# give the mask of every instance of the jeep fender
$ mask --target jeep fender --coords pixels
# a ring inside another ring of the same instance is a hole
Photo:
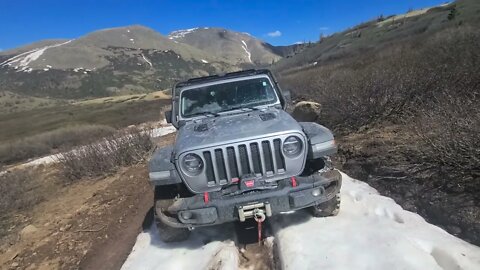
[[[173,150],[173,146],[165,146],[167,147],[160,148],[155,151],[152,156],[149,163],[149,175],[150,181],[153,185],[157,186],[162,185],[168,185],[180,183],[182,182],[177,173],[174,165],[171,161],[171,158]]]
[[[335,143],[333,133],[327,128],[323,126],[313,122],[299,122],[303,129],[309,141],[307,159],[315,159],[326,156],[334,155],[337,151],[337,147]]]

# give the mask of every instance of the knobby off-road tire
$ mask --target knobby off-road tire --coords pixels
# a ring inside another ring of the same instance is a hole
[[[160,239],[164,242],[168,243],[175,242],[179,242],[184,241],[188,239],[190,235],[190,231],[188,229],[184,228],[174,228],[167,225],[157,218],[156,219],[156,224]]]
[[[165,209],[171,204],[173,199],[179,192],[179,187],[173,185],[171,186],[163,186],[155,188],[154,205],[154,212],[155,218],[154,218],[159,235],[159,236],[162,241],[167,243],[184,241],[188,239],[190,235],[190,231],[186,228],[177,228],[171,227],[166,224],[159,219],[157,215],[157,211],[161,211],[161,209]]]
[[[335,216],[339,213],[340,207],[340,193],[337,193],[333,198],[316,206],[312,206],[311,208],[312,214],[314,217],[324,217]]]

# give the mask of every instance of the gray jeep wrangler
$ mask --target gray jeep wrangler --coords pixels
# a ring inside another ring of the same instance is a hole
[[[166,120],[178,129],[175,144],[155,150],[149,165],[149,178],[155,189],[154,214],[161,239],[167,242],[180,241],[186,239],[190,230],[196,227],[212,225],[235,221],[243,221],[252,218],[260,222],[273,215],[309,207],[316,218],[338,214],[340,201],[341,174],[331,166],[330,156],[336,153],[336,145],[331,131],[321,125],[310,122],[297,122],[285,110],[290,97],[288,92],[282,92],[270,70],[248,70],[238,72],[193,79],[176,84],[172,90],[172,110],[165,113]]]

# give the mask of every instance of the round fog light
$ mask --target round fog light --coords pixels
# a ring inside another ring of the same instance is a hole
[[[312,190],[312,195],[316,197],[320,195],[321,195],[321,190],[318,188]]]
[[[192,213],[189,211],[184,211],[182,212],[181,213],[181,217],[186,220],[190,219],[191,217],[192,219]]]

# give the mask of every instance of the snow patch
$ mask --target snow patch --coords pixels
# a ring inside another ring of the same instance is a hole
[[[143,53],[142,54],[141,53],[142,57],[145,61],[146,62],[152,67],[153,67],[152,63],[145,57]]]
[[[125,30],[129,33],[130,33],[130,30],[129,29]]]
[[[328,270],[345,269],[367,269],[371,270],[396,269],[440,270],[447,269],[480,269],[480,248],[455,237],[435,226],[428,223],[417,214],[404,210],[390,198],[382,196],[367,184],[342,174],[341,209],[338,216],[325,218],[313,218],[308,211],[300,211],[274,216],[270,221],[273,227],[274,236],[265,240],[266,244],[276,247],[279,258],[276,263],[279,269],[324,269]],[[160,240],[154,225],[139,235],[131,253],[124,264],[121,270],[142,269],[239,269],[238,251],[230,239],[235,239],[233,224],[228,223],[219,226],[195,228],[187,241],[167,244]]]
[[[233,233],[234,229],[232,224],[225,224],[227,225],[202,228],[196,228],[187,241],[176,243],[165,243],[160,240],[158,236],[158,232],[154,225],[148,230],[143,232],[139,235],[130,255],[125,262],[121,269],[124,270],[149,269],[153,270],[199,269],[238,269],[239,259],[238,251],[233,242],[227,239],[233,239]]]
[[[276,241],[279,251],[281,269],[414,269],[480,269],[480,248],[464,241],[427,222],[417,214],[404,210],[390,198],[379,195],[377,191],[365,183],[351,178],[342,173],[341,207],[338,216],[325,218],[313,218],[305,211],[299,211],[292,214],[276,216],[274,223]]]
[[[200,60],[204,63],[209,63],[209,62],[203,59]]]
[[[36,60],[48,49],[61,46],[69,43],[73,40],[70,40],[65,42],[47,46],[40,48],[34,49],[30,51],[22,53],[11,58],[1,63],[0,62],[0,66],[6,66],[4,65],[12,66],[16,69],[20,68],[20,71],[30,72],[32,70],[31,69],[28,65],[32,62]]]
[[[251,56],[251,54],[245,41],[243,40],[241,40],[243,44],[242,47],[245,51],[247,55],[249,62],[252,63]]]
[[[182,38],[186,35],[195,31],[199,29],[198,27],[194,28],[182,30],[179,30],[171,32],[169,35],[169,39],[173,39]]]

